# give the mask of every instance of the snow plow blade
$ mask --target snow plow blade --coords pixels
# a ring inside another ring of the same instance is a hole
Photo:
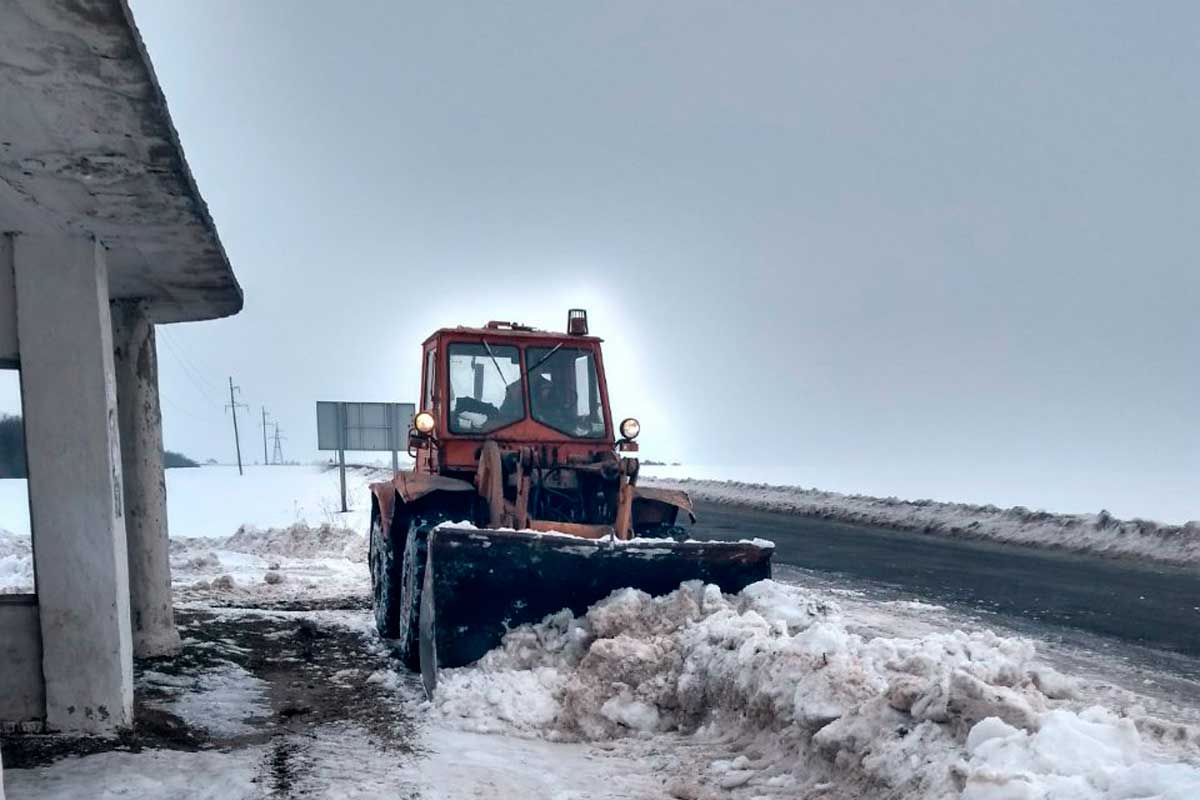
[[[632,587],[657,596],[676,590],[681,582],[696,579],[717,585],[726,593],[736,593],[752,583],[770,577],[773,546],[770,542],[713,542],[642,539],[629,542],[585,539],[572,536],[445,526],[435,529],[429,536],[420,611],[420,641],[422,674],[427,692],[432,696],[438,668],[469,665],[498,644],[507,629],[538,620],[567,607],[577,616],[618,588]]]

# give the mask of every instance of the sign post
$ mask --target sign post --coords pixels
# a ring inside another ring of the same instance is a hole
[[[410,403],[346,402],[317,401],[316,405],[318,428],[318,450],[337,451],[342,513],[348,510],[345,476],[345,451],[391,451],[393,475],[398,473],[398,452],[403,446],[406,450],[407,438],[415,411],[415,405]]]
[[[345,470],[345,447],[347,438],[346,433],[346,411],[344,403],[338,403],[337,409],[338,425],[338,456],[341,503],[341,511],[344,513],[348,511],[346,493]]]

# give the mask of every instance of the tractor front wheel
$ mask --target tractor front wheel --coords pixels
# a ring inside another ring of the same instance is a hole
[[[369,563],[372,581],[372,595],[376,626],[380,636],[385,639],[395,639],[399,632],[399,610],[395,595],[400,582],[400,566],[397,562],[390,537],[383,531],[381,522],[377,515],[373,514],[371,523],[369,547]]]
[[[370,551],[374,610],[377,630],[382,638],[394,641],[395,648],[403,664],[412,671],[420,670],[419,633],[419,615],[429,534],[441,517],[410,517],[404,536],[384,536],[379,519],[372,520]]]
[[[412,671],[419,671],[421,667],[419,644],[419,618],[421,594],[423,585],[429,534],[435,524],[421,519],[414,519],[410,522],[406,539],[401,576],[398,609],[398,619],[401,630],[399,637],[399,655],[405,666]]]

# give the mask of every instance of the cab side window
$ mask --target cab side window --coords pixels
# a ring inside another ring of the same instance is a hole
[[[426,360],[424,380],[424,397],[422,409],[431,411],[433,407],[434,389],[436,377],[436,352],[433,348],[426,353]]]

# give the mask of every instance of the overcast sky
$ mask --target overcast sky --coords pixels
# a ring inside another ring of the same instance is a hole
[[[615,416],[639,415],[650,453],[712,470],[842,490],[1182,519],[1200,516],[1200,272],[1196,261],[1200,236],[1200,7],[1193,3],[625,3],[165,2],[131,2],[194,172],[246,294],[245,312],[232,319],[159,329],[167,446],[203,458],[232,459],[226,378],[233,375],[254,415],[243,427],[245,452],[262,459],[258,412],[264,403],[287,432],[287,456],[315,458],[315,399],[412,400],[416,394],[420,342],[437,326],[511,318],[561,330],[568,306],[585,305],[606,345]]]

